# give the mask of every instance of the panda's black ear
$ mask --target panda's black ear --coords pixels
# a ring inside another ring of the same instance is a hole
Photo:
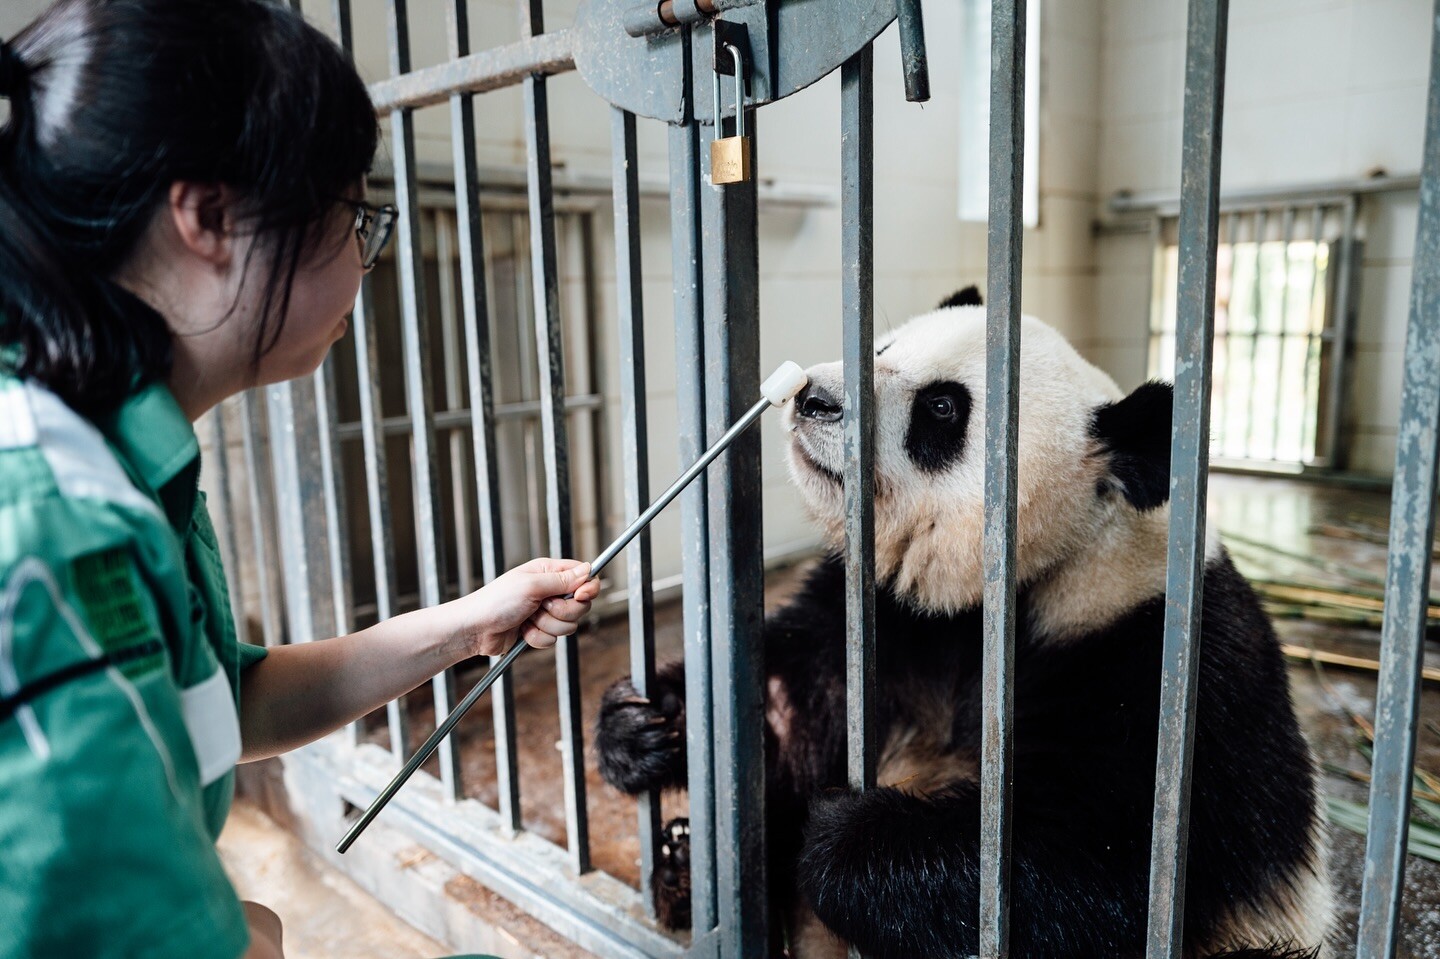
[[[946,298],[938,305],[937,309],[943,309],[960,306],[983,306],[983,299],[977,286],[969,285]]]
[[[1163,505],[1169,499],[1173,388],[1169,383],[1151,381],[1142,385],[1123,399],[1097,407],[1093,415],[1090,434],[1098,441],[1109,468],[1110,485],[1121,493],[1137,510],[1146,511]]]

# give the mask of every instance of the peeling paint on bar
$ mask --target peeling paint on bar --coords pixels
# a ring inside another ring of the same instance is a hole
[[[371,84],[369,90],[378,114],[383,116],[401,108],[418,108],[442,103],[458,93],[482,93],[520,84],[528,77],[552,75],[573,70],[572,39],[567,30],[540,35]]]
[[[1414,757],[1420,706],[1419,695],[1435,522],[1437,463],[1440,459],[1440,96],[1440,4],[1437,0],[1433,20],[1430,84],[1409,322],[1407,333],[1392,504],[1380,674],[1376,702],[1375,740],[1363,888],[1356,959],[1395,959],[1404,879]]]
[[[1220,160],[1228,0],[1190,0],[1183,128],[1173,434],[1171,452],[1172,470],[1161,701],[1152,841],[1147,959],[1181,959],[1185,882],[1201,599],[1203,594],[1205,515],[1209,460],[1209,427],[1219,202]]]

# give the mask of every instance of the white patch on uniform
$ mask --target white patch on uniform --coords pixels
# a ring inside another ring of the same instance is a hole
[[[15,449],[35,446],[38,441],[37,427],[23,386],[17,383],[13,383],[0,388],[0,449]]]
[[[223,670],[218,667],[208,678],[180,692],[183,717],[197,761],[201,787],[207,786],[234,768],[241,755],[241,739],[240,728],[231,687]]]
[[[65,497],[73,499],[94,499],[145,513],[164,523],[165,519],[158,505],[135,487],[101,434],[95,426],[75,412],[54,394],[36,383],[28,381],[24,386],[24,394],[33,424],[37,443],[53,474],[58,488]]]

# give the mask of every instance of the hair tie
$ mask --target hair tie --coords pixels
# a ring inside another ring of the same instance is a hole
[[[25,62],[9,43],[0,39],[0,97],[14,98],[22,92],[28,75],[28,68]]]

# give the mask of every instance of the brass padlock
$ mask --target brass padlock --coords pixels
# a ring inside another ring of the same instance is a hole
[[[726,43],[725,48],[730,54],[734,62],[736,117],[735,135],[728,137],[719,136],[723,130],[720,88],[720,74],[717,69],[714,87],[714,117],[716,137],[711,143],[711,183],[715,185],[731,184],[749,181],[752,177],[751,162],[751,140],[745,133],[744,85],[744,63],[742,54],[734,44]]]

